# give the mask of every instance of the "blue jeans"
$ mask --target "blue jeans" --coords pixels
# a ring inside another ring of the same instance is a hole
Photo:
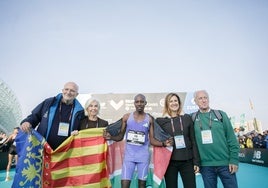
[[[217,188],[217,178],[219,177],[224,187],[225,188],[238,188],[237,180],[235,172],[234,174],[231,174],[229,171],[229,166],[202,166],[200,170],[200,174],[201,173],[205,188]]]

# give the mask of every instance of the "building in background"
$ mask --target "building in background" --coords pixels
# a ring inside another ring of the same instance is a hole
[[[2,131],[8,134],[12,133],[14,128],[19,126],[22,116],[22,110],[20,104],[17,99],[17,98],[13,92],[4,81],[0,79],[0,131]]]

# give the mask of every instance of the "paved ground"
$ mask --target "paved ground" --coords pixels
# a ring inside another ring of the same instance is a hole
[[[237,176],[240,188],[256,188],[267,187],[267,183],[268,167],[265,167],[254,165],[244,163],[240,163],[239,168],[239,172],[238,170]],[[12,182],[12,180],[11,181],[5,182],[5,178],[6,172],[4,171],[0,171],[0,188],[11,188]],[[197,188],[204,188],[201,176],[197,176]],[[14,178],[14,175],[15,171],[13,168],[10,173],[12,179]],[[182,185],[180,177],[179,180],[179,187],[182,188]],[[218,188],[223,188],[222,184],[219,182],[218,184]]]

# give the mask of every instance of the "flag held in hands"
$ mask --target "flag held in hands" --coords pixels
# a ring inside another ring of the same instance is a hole
[[[111,187],[106,163],[107,151],[107,146],[106,142],[102,136],[103,128],[94,128],[80,131],[78,135],[74,136],[71,136],[60,145],[54,152],[43,137],[38,134],[34,129],[31,134],[22,133],[18,136],[16,142],[22,144],[16,145],[19,149],[19,160],[16,169],[15,179],[11,188],[23,187],[42,188],[55,187],[90,187],[107,188]]]

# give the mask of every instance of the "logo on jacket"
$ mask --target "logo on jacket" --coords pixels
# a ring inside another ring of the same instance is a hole
[[[48,116],[48,111],[46,111],[43,116],[43,118],[47,118]]]

